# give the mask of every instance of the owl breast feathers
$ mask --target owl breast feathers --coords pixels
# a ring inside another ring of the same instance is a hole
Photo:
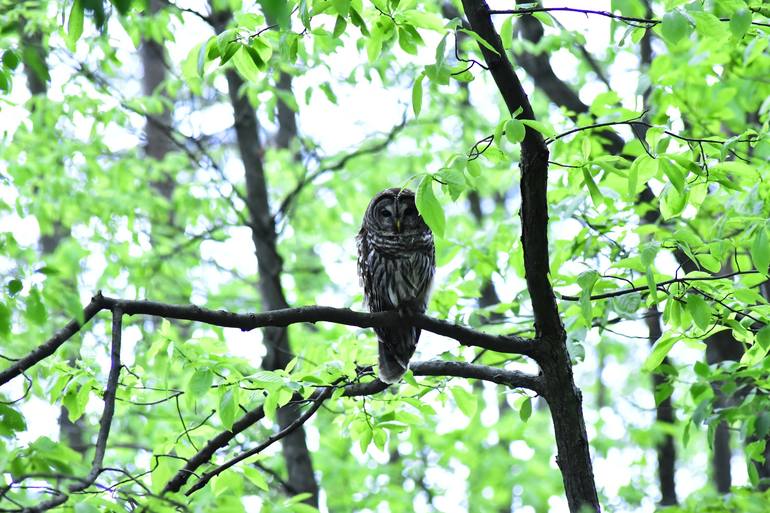
[[[407,189],[392,188],[381,192],[372,199],[365,213],[361,229],[357,237],[358,255],[358,273],[364,288],[365,299],[371,312],[397,310],[406,314],[422,313],[426,310],[435,269],[435,251],[432,233],[416,209],[414,192]],[[378,338],[380,380],[387,383],[396,383],[407,370],[409,361],[415,350],[420,333],[419,329],[409,326],[386,328],[374,328]]]

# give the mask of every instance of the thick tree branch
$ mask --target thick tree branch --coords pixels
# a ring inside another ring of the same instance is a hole
[[[247,314],[210,310],[193,305],[182,306],[150,301],[118,299],[104,296],[98,293],[83,311],[84,322],[72,321],[50,339],[0,373],[0,387],[53,353],[99,311],[121,308],[125,315],[143,314],[173,319],[203,322],[215,326],[237,328],[246,331],[262,327],[283,327],[299,323],[329,322],[362,328],[391,327],[408,322],[419,328],[453,339],[463,345],[480,347],[500,352],[520,354],[536,358],[538,353],[538,346],[535,341],[516,336],[504,336],[492,335],[423,315],[406,318],[395,312],[363,313],[347,309],[318,306],[310,306]]]
[[[548,402],[553,422],[558,452],[558,458],[570,510],[575,513],[586,509],[596,511],[600,509],[593,473],[579,390],[575,387],[571,364],[566,345],[566,336],[558,311],[549,276],[547,177],[549,153],[541,134],[528,127],[521,145],[521,156],[519,164],[521,171],[521,195],[522,243],[527,287],[531,298],[537,336],[545,350],[538,360],[545,379],[544,396]],[[465,14],[472,28],[492,49],[479,45],[490,72],[511,114],[518,111],[521,119],[535,119],[532,107],[511,64],[505,56],[505,51],[492,21],[489,7],[484,0],[463,0]]]
[[[54,353],[61,345],[73,336],[100,311],[107,308],[106,304],[103,301],[104,297],[99,292],[92,300],[90,304],[86,306],[83,312],[82,321],[78,320],[72,320],[47,341],[22,358],[16,361],[8,368],[0,372],[0,387],[12,379],[22,374],[23,372]]]
[[[563,329],[549,278],[549,264],[547,231],[548,213],[546,196],[548,151],[541,134],[528,126],[521,147],[522,235],[527,286],[531,298],[537,334],[560,338]],[[505,51],[491,19],[489,8],[483,0],[464,0],[463,4],[467,18],[473,30],[493,47],[495,51],[479,45],[494,80],[511,114],[521,108],[520,119],[535,120],[534,112],[519,79],[505,55]]]

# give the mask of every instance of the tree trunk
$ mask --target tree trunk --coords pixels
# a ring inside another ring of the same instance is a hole
[[[540,133],[528,127],[521,145],[521,199],[522,239],[527,287],[530,294],[535,321],[536,335],[542,346],[536,358],[541,367],[545,381],[545,396],[551,411],[558,453],[557,460],[561,471],[570,512],[576,513],[584,509],[599,511],[600,507],[594,481],[586,430],[582,412],[581,395],[574,382],[571,364],[566,345],[566,335],[558,311],[549,278],[549,252],[547,234],[548,215],[547,190],[548,150]],[[463,0],[465,14],[474,32],[495,48],[494,52],[480,45],[480,49],[495,82],[510,112],[522,108],[521,119],[535,119],[531,105],[506,55],[489,13],[489,8],[484,0]]]
[[[275,222],[271,212],[267,185],[262,158],[263,149],[260,139],[256,113],[246,97],[239,94],[244,82],[234,70],[230,69],[225,72],[235,123],[237,142],[245,172],[246,196],[253,241],[258,263],[259,287],[263,310],[288,308],[280,280],[283,262],[277,250]],[[303,427],[299,427],[281,441],[290,486],[299,493],[311,494],[304,502],[318,508],[318,489]],[[293,357],[290,347],[287,330],[283,328],[265,328],[263,332],[264,342],[267,352],[263,362],[264,370],[283,369]],[[277,413],[279,427],[283,429],[299,417],[298,407],[283,407]],[[231,12],[219,12],[215,17],[216,31],[221,34],[231,19]],[[287,135],[290,129],[285,127]]]

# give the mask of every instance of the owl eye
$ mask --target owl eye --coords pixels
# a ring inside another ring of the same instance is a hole
[[[383,209],[379,212],[382,217],[387,218],[391,217],[391,212],[385,209]]]
[[[413,207],[409,207],[404,211],[405,216],[416,216],[417,214],[417,210]]]

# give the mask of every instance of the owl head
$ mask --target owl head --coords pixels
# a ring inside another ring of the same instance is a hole
[[[415,193],[409,189],[391,188],[378,193],[370,202],[364,217],[364,228],[372,232],[391,235],[410,235],[429,231],[428,227],[420,215],[415,205]]]

